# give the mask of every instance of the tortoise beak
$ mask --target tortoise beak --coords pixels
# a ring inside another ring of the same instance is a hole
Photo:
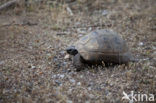
[[[75,55],[79,52],[75,49],[75,46],[71,46],[67,48],[66,49],[67,53],[71,55]]]

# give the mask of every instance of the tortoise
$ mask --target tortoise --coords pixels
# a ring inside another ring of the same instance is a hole
[[[102,62],[106,63],[121,64],[126,64],[129,62],[134,62],[135,60],[127,45],[125,40],[123,40],[121,36],[117,33],[112,30],[106,29],[101,29],[99,30],[95,30],[82,37],[73,45],[67,48],[66,50],[68,54],[73,55],[73,63],[76,68],[80,68],[84,66],[83,65],[87,63],[88,64],[101,64]]]

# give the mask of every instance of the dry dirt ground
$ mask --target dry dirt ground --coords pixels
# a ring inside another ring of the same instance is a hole
[[[17,8],[6,13],[1,13],[0,16],[0,103],[57,103],[55,102],[62,103],[128,103],[128,100],[122,100],[124,90],[128,95],[132,91],[139,94],[154,94],[156,99],[156,0],[119,0],[116,2],[113,0],[99,2],[95,2],[91,7],[86,7],[86,5],[75,5],[74,7],[70,7],[73,13],[73,16],[66,4],[62,5],[52,5],[48,7],[42,7],[35,10],[21,11]],[[127,65],[118,65],[109,67],[101,66],[97,66],[87,67],[83,70],[76,72],[74,67],[73,67],[71,58],[67,59],[65,57],[66,53],[65,48],[73,43],[88,32],[96,29],[100,29],[103,28],[112,29],[118,32],[127,42],[134,56],[140,60],[135,63],[130,63]],[[145,99],[142,103],[146,103]]]

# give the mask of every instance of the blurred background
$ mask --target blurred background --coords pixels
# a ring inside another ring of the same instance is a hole
[[[156,95],[156,20],[156,0],[1,0],[0,3],[0,103],[79,103],[130,103],[126,100],[122,100],[123,92],[129,93],[133,91],[136,93],[152,94]],[[71,58],[66,55],[65,48],[73,43],[86,34],[95,29],[111,29],[119,33],[127,43],[132,53],[139,61],[135,63],[130,63],[127,65],[118,65],[111,67],[98,66],[88,67],[78,73],[73,66]]]

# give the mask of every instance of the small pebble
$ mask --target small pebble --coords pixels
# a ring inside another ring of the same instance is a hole
[[[70,100],[67,100],[66,103],[74,103]]]
[[[90,27],[89,26],[88,31],[91,31],[92,29],[92,27]]]
[[[79,34],[78,37],[82,37],[83,35],[84,34]]]
[[[141,42],[137,45],[142,46],[143,46],[143,42]]]
[[[80,75],[80,78],[83,78],[83,75]]]
[[[80,86],[81,84],[81,82],[79,82],[76,84]]]
[[[89,94],[89,96],[91,99],[95,97],[94,96],[93,94]]]
[[[65,54],[65,51],[61,51],[60,54],[63,55]]]
[[[60,86],[63,84],[58,80],[55,80],[55,83]]]
[[[47,56],[50,57],[51,55],[51,53],[48,53]]]
[[[5,62],[4,61],[0,61],[0,65],[4,64]]]
[[[57,76],[56,75],[52,75],[52,78],[56,78]]]
[[[72,93],[72,89],[69,89],[68,92],[70,95]]]
[[[84,102],[87,103],[91,103],[88,101]]]
[[[107,10],[103,10],[102,13],[103,16],[105,16],[109,13],[108,12]]]
[[[49,49],[53,47],[50,45],[46,48]]]
[[[80,28],[78,28],[77,31],[78,33],[85,34],[86,32],[87,31]]]
[[[75,83],[75,80],[74,79],[70,79],[70,82]]]
[[[31,66],[32,70],[33,69],[37,68],[35,66]]]
[[[69,59],[70,57],[70,55],[68,54],[66,55],[65,55],[64,59]]]
[[[89,92],[91,89],[91,87],[88,87]]]
[[[66,75],[62,74],[58,77],[63,78],[64,78],[64,76]]]

